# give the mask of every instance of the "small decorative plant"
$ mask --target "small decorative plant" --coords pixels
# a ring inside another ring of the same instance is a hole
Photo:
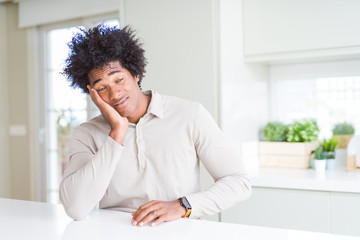
[[[335,125],[332,131],[333,131],[333,138],[335,138],[336,139],[338,143],[337,148],[344,149],[346,149],[348,145],[349,142],[353,136],[355,130],[352,124],[348,123],[339,123]]]
[[[324,147],[325,146],[321,145],[320,146],[319,145],[315,151],[315,158],[313,162],[313,168],[318,172],[325,172],[327,163],[327,161],[325,157],[324,151]]]
[[[325,154],[325,158],[328,159],[334,159],[335,157],[335,149],[338,143],[336,139],[332,138],[328,140],[324,139],[323,146],[323,147]]]
[[[295,121],[291,126],[290,124],[289,129],[287,135],[287,141],[290,142],[312,142],[317,140],[318,139],[319,129],[315,120],[309,119],[303,119],[305,120]]]
[[[263,134],[264,138],[268,141],[278,141],[276,142],[286,141],[286,136],[288,129],[288,127],[284,124],[280,122],[276,122],[269,122],[265,127],[263,130]]]
[[[323,146],[321,145],[317,147],[315,151],[314,158],[317,160],[323,160],[325,159],[324,154]]]
[[[334,135],[339,135],[350,134],[354,134],[355,130],[352,124],[348,123],[344,122],[346,123],[339,123],[335,125],[332,131]]]

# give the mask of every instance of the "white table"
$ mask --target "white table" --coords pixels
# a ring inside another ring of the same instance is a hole
[[[152,239],[172,239],[214,239],[218,240],[227,239],[272,240],[294,240],[298,239],[315,240],[349,240],[358,238],[320,233],[290,230],[223,223],[213,222],[202,220],[181,219],[154,227],[147,226],[143,227],[135,227],[130,224],[131,218],[131,214],[116,211],[104,210],[94,210],[86,220],[78,221],[74,221],[66,216],[62,206],[44,203],[14,200],[8,199],[0,199],[0,240],[7,240],[19,239],[50,240],[56,239],[69,240],[84,240],[103,239],[110,240],[114,239],[118,240],[123,239],[139,239],[143,240]]]

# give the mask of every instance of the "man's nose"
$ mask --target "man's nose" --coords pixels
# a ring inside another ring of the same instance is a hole
[[[119,97],[119,95],[121,91],[120,87],[114,85],[110,87],[109,95],[109,99],[112,101],[113,100],[117,100]]]

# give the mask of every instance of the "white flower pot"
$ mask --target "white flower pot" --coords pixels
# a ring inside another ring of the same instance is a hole
[[[326,168],[326,161],[325,159],[321,160],[317,159],[314,159],[314,169],[318,172],[325,172]]]

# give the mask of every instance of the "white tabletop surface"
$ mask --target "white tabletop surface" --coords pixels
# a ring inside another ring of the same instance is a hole
[[[328,170],[323,173],[319,173],[312,169],[296,169],[274,168],[260,168],[248,171],[252,181],[252,186],[257,187],[282,188],[291,189],[311,190],[322,191],[347,192],[352,193],[360,193],[360,171],[348,172],[343,168],[332,170]]]
[[[224,223],[213,222],[202,220],[181,219],[172,222],[164,223],[156,227],[145,226],[140,228],[130,224],[131,218],[131,214],[116,211],[106,210],[94,210],[87,219],[80,221],[74,221],[67,217],[61,205],[5,199],[0,199],[0,240],[17,240],[21,239],[48,240],[58,239],[67,240],[94,240],[102,239],[110,240],[114,239],[118,240],[123,239],[143,239],[141,240],[154,239],[158,240],[164,239],[168,240],[179,239],[213,239],[220,240],[225,239],[258,240],[304,240],[302,239],[311,240],[343,240],[360,239],[355,237],[335,235],[330,234],[271,228]]]

